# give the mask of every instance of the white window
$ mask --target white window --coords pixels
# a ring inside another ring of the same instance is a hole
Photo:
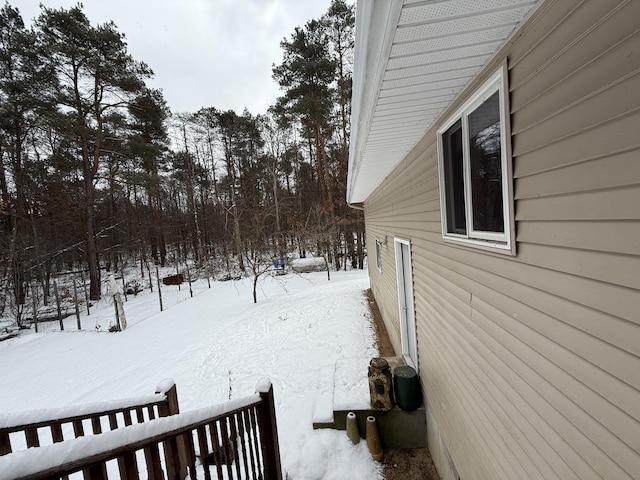
[[[445,240],[512,252],[511,177],[508,118],[506,111],[504,68],[490,78],[463,107],[445,122],[438,131],[438,148],[442,221],[443,236]]]
[[[379,271],[382,272],[382,260],[381,258],[382,254],[381,249],[382,251],[382,243],[377,238],[375,242],[376,244],[376,264]]]

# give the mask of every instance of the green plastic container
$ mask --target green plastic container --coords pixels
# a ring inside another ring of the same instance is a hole
[[[395,368],[393,376],[395,399],[398,406],[402,409],[408,411],[416,410],[422,403],[422,393],[419,378],[414,368],[410,366],[404,365]]]

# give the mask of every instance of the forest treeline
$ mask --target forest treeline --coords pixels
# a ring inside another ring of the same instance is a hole
[[[231,276],[290,254],[322,255],[338,268],[363,268],[364,230],[362,212],[349,208],[345,199],[348,153],[354,35],[354,7],[341,0],[333,0],[324,16],[309,21],[282,40],[283,62],[273,66],[273,78],[284,94],[263,114],[220,110],[208,105],[195,112],[171,112],[160,89],[149,88],[146,83],[153,75],[149,66],[129,54],[124,34],[112,22],[94,26],[80,5],[69,9],[51,9],[41,6],[41,13],[28,28],[18,9],[6,2],[0,13],[0,281],[0,315],[13,308],[18,314],[34,284],[48,293],[52,277],[63,271],[86,271],[92,300],[101,298],[101,274],[120,269],[123,262],[163,265],[188,262],[199,267],[223,269]]]

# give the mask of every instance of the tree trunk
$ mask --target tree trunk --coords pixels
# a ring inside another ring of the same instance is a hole
[[[253,291],[253,298],[254,304],[257,303],[257,289],[258,275],[254,272]]]
[[[212,183],[214,192],[214,198],[217,203],[219,198],[217,181],[216,178],[216,170],[214,158],[213,138],[211,133],[211,129],[208,122],[206,122],[207,142],[209,156],[211,164],[210,166],[210,170],[212,174]]]
[[[85,232],[87,245],[86,249],[87,263],[89,271],[90,289],[90,300],[98,300],[101,296],[101,292],[100,277],[97,256],[97,248],[95,236],[95,194],[93,182],[93,169],[91,165],[89,157],[88,142],[86,138],[82,138],[83,171],[84,175],[85,201]]]
[[[192,246],[194,250],[196,258],[196,263],[200,263],[202,260],[202,242],[195,196],[194,179],[194,158],[189,151],[188,146],[186,130],[186,125],[184,122],[182,126],[185,152],[185,160],[186,162],[185,169],[187,173],[187,180],[186,184],[187,188],[187,203],[192,223],[191,228]]]
[[[98,300],[101,296],[101,292],[100,277],[97,256],[97,248],[95,236],[95,228],[94,224],[95,218],[95,213],[93,199],[93,185],[90,179],[85,179],[85,189],[92,190],[86,192],[87,202],[85,209],[86,231],[86,235],[87,247],[86,251],[87,257],[87,262],[89,270],[90,288],[90,300]],[[87,187],[87,182],[91,187]]]
[[[230,147],[225,139],[225,153],[227,168],[227,180],[229,187],[229,192],[231,205],[229,210],[233,219],[234,229],[233,235],[236,254],[241,271],[245,271],[241,238],[239,215],[239,211],[236,200],[236,184],[231,155],[229,151]]]
[[[340,109],[342,137],[342,153],[340,161],[340,166],[339,170],[340,174],[340,182],[345,181],[346,183],[348,166],[349,146],[348,144],[349,138],[347,131],[349,120],[349,116],[347,113],[347,103],[351,101],[346,91],[348,81],[345,77],[344,70],[344,54],[341,42],[337,41],[339,58],[338,67],[338,84],[340,92],[339,98],[340,100]]]
[[[157,235],[156,231],[158,227],[157,221],[157,217],[155,209],[153,204],[153,200],[148,191],[148,206],[150,215],[147,218],[147,228],[149,239],[149,243],[151,256],[155,264],[157,264],[159,259],[159,253]]]
[[[330,174],[325,150],[324,139],[322,136],[322,132],[319,124],[316,124],[315,128],[316,140],[316,154],[319,165],[319,170],[322,173],[321,188],[324,188],[326,201],[325,209],[329,212],[331,223],[334,226],[335,212],[335,206],[333,196],[332,180]]]
[[[148,191],[149,201],[149,207],[151,219],[151,223],[148,228],[152,255],[154,263],[160,263],[160,265],[164,267],[166,262],[166,248],[161,199],[153,193]]]
[[[14,251],[12,253],[13,263],[12,267],[14,282],[14,291],[16,303],[18,307],[24,303],[26,293],[24,289],[26,278],[26,274],[23,256],[24,248],[29,245],[28,234],[29,227],[27,221],[27,204],[24,189],[24,178],[22,166],[23,136],[22,124],[17,111],[13,113],[14,119],[13,123],[14,147],[13,158],[15,197],[15,215],[13,224],[12,239],[13,247]]]
[[[115,227],[117,223],[116,217],[117,213],[116,201],[114,193],[116,189],[115,186],[115,174],[110,166],[109,181],[109,202],[108,206],[109,220],[109,226],[112,227],[109,236],[109,240],[107,241],[108,249],[108,255],[105,256],[108,260],[107,270],[114,271],[118,270],[118,262],[116,248],[119,244],[118,236],[118,231]]]
[[[274,161],[272,172],[271,170],[272,176],[272,181],[273,179],[272,186],[273,190],[275,211],[276,221],[276,232],[278,235],[281,233],[280,216],[279,210],[278,191],[277,166],[277,161]]]
[[[235,199],[235,194],[231,193],[232,209],[232,215],[234,223],[234,237],[236,253],[238,260],[240,269],[244,271],[245,269],[243,257],[243,252],[241,238],[240,225],[237,205]],[[232,185],[231,192],[233,192],[234,188]]]
[[[209,229],[207,217],[207,197],[204,192],[204,188],[200,188],[200,199],[201,213],[199,217],[202,224],[202,229],[201,234],[204,240],[200,245],[202,252],[201,252],[203,256],[201,260],[205,263],[208,258],[209,247],[211,243],[211,239],[209,237]]]
[[[24,190],[24,178],[22,168],[22,149],[23,151],[22,135],[23,135],[21,122],[16,118],[14,121],[14,134],[15,136],[13,157],[14,163],[14,183],[16,195],[16,204],[17,220],[19,224],[23,219],[24,221],[26,210],[26,200]],[[19,235],[22,234],[20,224],[18,230]],[[19,115],[16,111],[15,116]]]
[[[0,162],[0,200],[3,206],[9,205],[10,201],[10,197],[7,186],[6,174],[5,169],[4,162]],[[2,158],[2,152],[0,148],[0,158]]]
[[[159,244],[160,262],[161,266],[165,267],[167,253],[166,246],[166,242],[164,224],[161,199],[157,198],[157,208],[156,212],[157,214],[157,226],[159,233]]]

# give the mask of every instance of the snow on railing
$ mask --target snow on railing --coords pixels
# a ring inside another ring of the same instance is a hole
[[[101,433],[103,429],[110,430],[135,423],[141,423],[158,417],[172,415],[179,412],[175,383],[171,380],[163,380],[156,389],[156,394],[133,398],[91,403],[83,405],[0,414],[0,456],[8,454],[15,450],[61,442],[71,437],[83,436],[89,428],[94,434]]]
[[[258,393],[245,398],[210,407],[125,427],[98,435],[76,438],[49,446],[29,449],[0,457],[0,478],[16,478],[33,479],[58,478],[80,471],[85,472],[85,479],[107,479],[107,462],[116,460],[121,478],[138,478],[138,463],[144,464],[148,478],[184,478],[187,473],[193,478],[198,478],[198,469],[204,469],[204,479],[211,478],[210,468],[216,468],[217,478],[262,478],[266,480],[278,480],[282,479],[272,387],[268,381],[261,381],[256,389]],[[196,459],[200,464],[196,471]]]
[[[128,408],[134,408],[162,402],[166,400],[166,394],[157,394],[133,398],[91,403],[77,406],[72,406],[49,409],[41,409],[17,412],[13,413],[7,413],[0,415],[0,432],[16,427],[33,426],[41,426],[56,421],[67,422],[77,418],[89,418],[94,415],[106,412],[118,412]]]

